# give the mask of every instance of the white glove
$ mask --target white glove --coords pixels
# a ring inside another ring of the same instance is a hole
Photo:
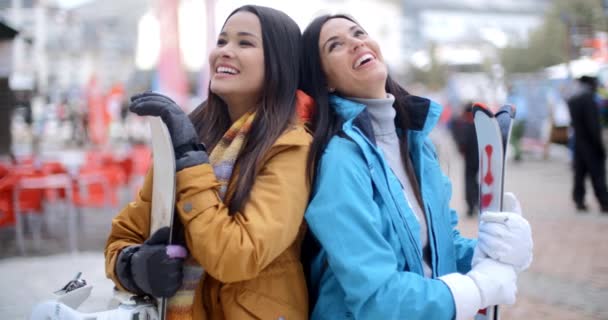
[[[480,292],[481,304],[480,309],[495,305],[504,304],[514,304],[516,299],[517,287],[517,276],[512,266],[498,262],[492,259],[483,259],[470,271],[467,274],[476,284]]]
[[[511,193],[505,193],[503,199],[504,212],[485,212],[481,215],[479,228],[478,243],[475,249],[472,264],[474,266],[482,259],[486,257],[490,257],[498,261],[512,265],[518,273],[528,268],[532,262],[533,256],[533,243],[530,226],[527,220],[521,216],[521,209],[518,199]]]
[[[456,320],[472,319],[478,311],[489,306],[503,304],[515,304],[517,289],[516,280],[517,276],[512,266],[498,262],[492,259],[487,258],[479,261],[470,272],[465,275],[457,273],[452,273],[438,278],[448,285],[453,297],[456,310]]]

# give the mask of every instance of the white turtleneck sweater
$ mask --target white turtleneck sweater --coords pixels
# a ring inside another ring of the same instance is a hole
[[[430,261],[428,246],[428,231],[426,217],[415,195],[414,190],[405,169],[405,163],[401,153],[399,138],[396,131],[395,120],[396,112],[393,105],[395,99],[393,95],[387,93],[387,98],[383,99],[373,99],[347,98],[351,100],[366,105],[370,116],[375,138],[377,145],[381,150],[391,169],[400,182],[406,201],[414,213],[420,225],[420,237],[423,250],[423,269],[426,277],[432,277],[432,271],[428,261]]]

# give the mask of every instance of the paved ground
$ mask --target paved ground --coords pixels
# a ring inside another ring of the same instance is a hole
[[[608,319],[608,215],[599,214],[597,202],[589,194],[588,201],[591,211],[583,214],[575,212],[570,196],[571,177],[567,152],[559,147],[554,147],[550,159],[545,161],[534,155],[527,155],[522,163],[510,162],[507,171],[506,190],[515,192],[522,203],[524,214],[531,222],[534,238],[534,261],[529,270],[520,275],[518,300],[514,306],[503,307],[502,320],[521,319],[592,320]],[[95,285],[92,298],[82,310],[93,311],[104,309],[112,284],[104,278],[102,251],[110,220],[117,209],[82,211],[79,245],[83,253],[75,255],[66,253],[64,218],[60,207],[51,219],[54,223],[46,233],[41,249],[34,250],[32,241],[28,241],[29,257],[18,257],[13,239],[14,235],[10,230],[0,231],[0,319],[24,319],[35,303],[49,296],[52,291],[58,289],[78,271],[84,271],[84,277]],[[455,154],[451,140],[438,131],[436,138],[443,167],[453,181],[454,191],[453,205],[460,213],[464,209],[461,159]],[[463,217],[461,221],[461,230],[465,235],[475,236],[477,220]]]

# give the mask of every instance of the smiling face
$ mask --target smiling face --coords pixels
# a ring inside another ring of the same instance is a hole
[[[387,75],[387,69],[378,45],[359,25],[352,21],[342,18],[335,18],[327,21],[322,27],[319,38],[319,51],[323,70],[327,79],[328,87],[333,89],[345,96],[364,98],[386,98],[385,86]]]
[[[210,74],[210,90],[230,105],[233,100],[248,101],[253,106],[259,99],[263,89],[264,69],[264,55],[262,33],[259,18],[254,14],[243,10],[232,15],[226,22],[218,38],[216,47],[211,52],[209,56]]]

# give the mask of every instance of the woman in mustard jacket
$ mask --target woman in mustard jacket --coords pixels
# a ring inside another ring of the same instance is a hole
[[[161,229],[153,235],[149,234],[152,176],[149,172],[137,199],[115,216],[105,250],[107,275],[122,289],[135,293],[169,298],[168,314],[170,319],[305,319],[308,314],[307,292],[299,254],[304,231],[303,218],[310,192],[306,164],[311,137],[305,128],[302,114],[310,105],[310,98],[298,90],[300,30],[293,20],[278,10],[256,6],[244,6],[231,13],[219,34],[217,45],[209,55],[210,73],[209,99],[192,112],[189,119],[175,102],[160,94],[149,92],[131,97],[130,110],[140,115],[160,116],[169,129],[176,152],[176,219],[183,227],[183,236],[189,255],[186,259],[168,257],[166,252],[167,230]]]

